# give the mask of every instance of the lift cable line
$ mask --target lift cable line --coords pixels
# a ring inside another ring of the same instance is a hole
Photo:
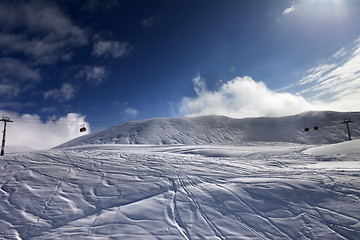
[[[7,121],[8,122],[14,122],[12,121],[11,121],[9,117],[2,117],[2,119],[0,119],[0,121],[3,121],[4,123],[4,127],[3,134],[2,143],[0,156],[3,156],[5,152],[4,153],[5,144],[6,128]]]
[[[344,119],[342,123],[343,124],[345,124],[346,122],[348,134],[349,140],[350,142],[352,140],[351,137],[349,123],[350,123],[354,122],[349,118],[348,119]]]

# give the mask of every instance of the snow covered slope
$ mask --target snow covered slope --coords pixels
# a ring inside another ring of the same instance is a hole
[[[239,144],[248,141],[290,142],[297,143],[317,144],[334,143],[343,141],[347,139],[347,134],[346,125],[341,123],[343,119],[351,117],[354,121],[351,125],[351,131],[354,138],[360,138],[360,113],[320,112],[309,112],[292,116],[276,118],[258,118],[236,119],[220,116],[208,116],[189,118],[185,117],[181,118],[153,119],[135,122],[131,122],[115,126],[105,130],[77,138],[59,146],[60,147],[67,147],[86,144],[154,144],[158,145],[171,144],[183,144],[187,145],[202,144]],[[313,130],[315,123],[319,127],[318,131]],[[308,133],[304,131],[305,126],[311,129]]]
[[[73,140],[55,149],[44,151],[7,154],[0,158],[0,239],[142,239],[156,239],[160,240],[179,239],[189,240],[207,239],[360,239],[360,152],[358,140],[342,143],[319,146],[318,143],[331,143],[347,140],[346,126],[340,123],[343,118],[350,117],[355,121],[351,125],[352,137],[359,138],[359,113],[310,112],[304,114],[280,118],[234,119],[217,116],[190,118],[157,119],[128,123]],[[320,129],[303,132],[304,125],[311,127],[316,122]]]
[[[303,152],[307,154],[318,155],[326,155],[331,156],[349,154],[359,154],[360,156],[360,140],[352,140],[354,141],[350,141],[334,144],[332,144],[315,147],[314,147]]]
[[[160,240],[179,239],[189,240],[206,239],[352,239],[360,239],[360,163],[359,154],[342,155],[336,157],[326,157],[304,154],[303,151],[314,146],[290,143],[261,143],[249,142],[240,146],[200,145],[123,145],[117,144],[87,145],[39,152],[16,154],[8,154],[0,158],[0,239],[128,239],[156,239]]]

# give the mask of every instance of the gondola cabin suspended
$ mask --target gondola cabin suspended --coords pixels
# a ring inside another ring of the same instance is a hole
[[[305,127],[304,131],[307,132],[309,131],[309,128],[307,127]]]
[[[83,125],[85,124],[82,124],[80,130],[80,132],[85,132],[86,130],[85,126]]]
[[[314,130],[318,130],[319,129],[317,125],[316,124],[315,122]]]

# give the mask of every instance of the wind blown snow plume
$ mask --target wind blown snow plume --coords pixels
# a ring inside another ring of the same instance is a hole
[[[31,149],[48,149],[64,142],[82,135],[79,131],[81,124],[84,124],[89,131],[89,125],[85,120],[85,116],[75,113],[69,113],[63,117],[51,119],[43,123],[38,115],[25,114],[21,115],[13,112],[5,112],[0,110],[1,116],[7,116],[15,122],[7,124],[5,152],[20,151]]]
[[[248,117],[271,116],[281,116],[295,114],[313,109],[312,108],[311,104],[302,97],[293,95],[289,93],[278,93],[271,90],[262,82],[255,82],[252,78],[247,76],[243,77],[238,77],[223,84],[218,91],[210,91],[206,89],[205,81],[199,75],[193,80],[195,88],[194,88],[197,95],[195,98],[186,97],[182,99],[180,110],[180,114],[191,116],[209,115],[213,114],[220,115],[225,115],[231,117]]]

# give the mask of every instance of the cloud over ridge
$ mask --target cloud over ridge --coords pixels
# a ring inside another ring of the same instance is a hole
[[[69,140],[82,135],[79,130],[81,124],[84,124],[86,128],[90,131],[89,123],[85,121],[86,116],[75,113],[69,113],[65,116],[59,117],[54,117],[49,119],[44,123],[39,116],[35,114],[20,114],[13,112],[4,111],[0,110],[0,114],[3,116],[8,116],[14,122],[7,124],[6,146],[25,146],[36,149],[47,149],[58,145]]]
[[[193,116],[214,114],[223,115],[231,117],[242,117],[279,116],[289,115],[311,110],[352,111],[357,111],[360,103],[360,37],[347,46],[342,48],[327,59],[319,63],[306,71],[304,75],[297,83],[283,89],[293,89],[292,93],[280,92],[274,91],[270,89],[262,82],[254,81],[250,76],[238,77],[222,84],[218,90],[211,91],[207,90],[205,80],[201,78],[199,74],[193,79],[195,97],[184,97],[180,103],[179,114]]]
[[[219,115],[223,115],[231,117],[251,117],[270,116],[274,117],[300,113],[312,109],[311,104],[302,97],[287,93],[279,93],[271,90],[262,82],[256,82],[250,76],[241,77],[237,77],[225,83],[216,91],[208,91],[205,87],[205,80],[198,75],[193,80],[197,96],[193,98],[186,97],[182,99],[180,107],[180,114],[189,116],[210,115],[214,114]]]

